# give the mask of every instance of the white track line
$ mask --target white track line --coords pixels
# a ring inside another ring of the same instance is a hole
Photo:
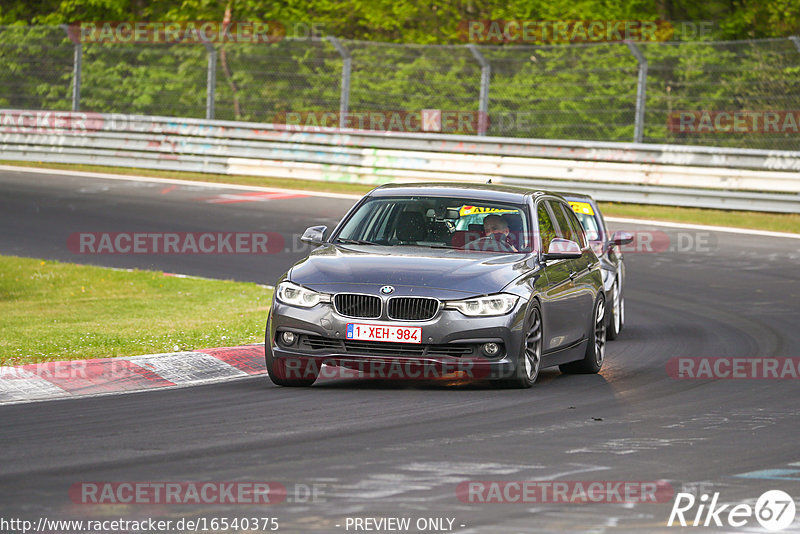
[[[204,187],[253,191],[279,192],[329,198],[356,200],[360,199],[363,195],[277,188],[270,188],[237,184],[232,184],[161,178],[141,176],[54,169],[22,167],[7,165],[0,165],[0,170],[46,174],[59,174],[91,178],[111,179],[179,185],[191,185]],[[783,238],[800,239],[800,234],[708,225],[699,225],[686,223],[630,218],[606,217],[606,221],[632,224],[651,225],[678,228],[682,228]]]
[[[107,173],[101,173],[55,169],[20,167],[8,165],[0,165],[0,171],[26,172],[42,174],[59,174],[67,176],[74,176],[92,178],[133,181],[177,185],[191,185],[212,188],[253,191],[274,192],[331,198],[336,198],[352,200],[358,200],[364,196],[360,195],[292,189],[262,187],[251,185],[234,184],[165,178]]]
[[[648,225],[677,228],[681,228],[732,233],[794,239],[800,239],[800,234],[740,228],[708,225],[700,225],[676,222],[629,218],[605,217],[606,221],[629,224]]]

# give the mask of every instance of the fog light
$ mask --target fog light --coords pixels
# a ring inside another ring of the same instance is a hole
[[[281,339],[284,345],[290,346],[294,344],[296,340],[296,335],[292,332],[285,331],[281,333]]]
[[[496,343],[490,342],[486,343],[482,346],[482,350],[486,356],[491,357],[498,355],[500,351],[500,346]]]

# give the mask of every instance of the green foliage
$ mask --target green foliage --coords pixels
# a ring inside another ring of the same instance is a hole
[[[197,117],[204,117],[207,55],[202,45],[138,45],[93,43],[84,45],[82,77],[81,108],[91,111]]]
[[[787,36],[800,34],[800,4],[795,0],[708,0],[701,2],[690,0],[634,0],[630,1],[568,0],[436,0],[423,2],[411,0],[282,0],[275,2],[256,0],[185,0],[178,2],[166,0],[50,0],[6,0],[0,7],[0,24],[44,24],[51,25],[81,21],[102,21],[145,20],[157,21],[222,20],[226,8],[230,7],[234,20],[269,20],[314,22],[324,26],[329,33],[349,39],[431,44],[459,43],[458,22],[465,20],[503,19],[544,20],[642,20],[709,21],[718,29],[717,37],[723,39],[743,39]]]
[[[790,41],[782,39],[747,42],[733,44],[715,43],[679,46],[673,45],[647,45],[642,47],[649,64],[648,91],[645,139],[658,142],[702,144],[760,148],[797,149],[799,136],[795,133],[713,133],[688,135],[665,128],[670,113],[683,110],[733,110],[756,111],[797,110],[800,106],[800,71],[795,66],[799,55]]]
[[[700,3],[683,0],[634,0],[630,2],[586,0],[438,0],[424,3],[407,0],[284,0],[268,3],[256,0],[185,0],[178,3],[165,0],[47,0],[35,3],[11,0],[0,6],[0,23],[13,24],[0,30],[0,106],[25,109],[70,109],[74,46],[60,27],[19,25],[28,23],[55,24],[82,21],[222,21],[228,8],[234,21],[279,21],[285,24],[288,38],[272,44],[246,43],[217,44],[215,118],[266,122],[279,121],[285,112],[339,111],[342,57],[326,39],[297,39],[311,31],[338,36],[353,58],[349,109],[355,113],[369,111],[478,110],[480,66],[467,48],[459,23],[469,20],[500,19],[545,20],[673,20],[674,33],[667,42],[639,44],[648,61],[645,141],[796,149],[796,135],[709,134],[688,136],[668,129],[670,113],[683,110],[800,110],[800,53],[787,38],[725,44],[716,39],[781,37],[800,33],[800,5],[794,0],[712,0]],[[489,135],[621,141],[633,138],[638,63],[624,44],[608,43],[596,45],[479,45],[492,68],[489,96]],[[204,118],[208,57],[204,46],[195,44],[83,44],[81,110]],[[681,38],[702,42],[682,44]]]
[[[38,27],[12,26],[0,30],[0,103],[3,107],[19,109],[69,109],[71,98],[72,69],[74,49],[65,32],[56,27]]]

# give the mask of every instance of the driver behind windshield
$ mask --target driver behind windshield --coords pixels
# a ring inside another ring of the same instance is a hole
[[[512,244],[509,236],[510,230],[507,222],[501,216],[492,214],[486,216],[483,221],[484,231],[484,237],[481,238],[468,244],[465,248],[469,250],[495,251],[502,252],[518,252],[517,248]]]

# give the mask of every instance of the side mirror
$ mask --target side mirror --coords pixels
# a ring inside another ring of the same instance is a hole
[[[576,259],[581,257],[582,253],[579,245],[573,241],[561,238],[554,238],[550,244],[547,252],[543,256],[543,260],[570,259]]]
[[[324,244],[324,235],[327,230],[327,226],[314,226],[306,229],[300,240],[302,242],[318,246]]]
[[[612,236],[610,243],[620,246],[630,244],[634,239],[633,235],[628,232],[622,231],[616,231]]]

